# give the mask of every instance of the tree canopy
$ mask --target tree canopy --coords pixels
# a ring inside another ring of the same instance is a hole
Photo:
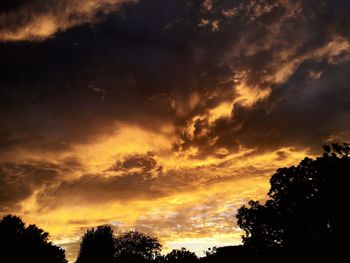
[[[243,239],[243,245],[257,252],[265,252],[278,249],[286,253],[297,251],[311,255],[327,255],[337,253],[342,246],[343,242],[342,236],[348,232],[349,227],[347,223],[348,192],[350,173],[349,144],[334,144],[330,146],[324,146],[324,155],[315,159],[305,158],[299,165],[286,168],[280,168],[270,179],[271,188],[268,193],[269,199],[263,204],[257,201],[250,201],[248,207],[244,206],[239,209],[237,214],[238,224],[245,232]]]
[[[76,263],[122,263],[126,262],[141,263],[145,263],[152,262],[156,257],[160,255],[161,247],[162,247],[157,238],[151,237],[136,231],[131,231],[120,235],[116,237],[114,236],[112,228],[106,224],[95,228],[88,229],[82,238],[79,254]]]
[[[126,233],[125,233],[116,238],[115,242],[116,254],[116,258],[117,262],[125,263],[129,262],[142,263],[150,262],[157,257],[160,253],[162,245],[159,242],[157,238],[151,237],[139,232],[135,231],[131,231]]]
[[[115,256],[116,252],[115,243],[115,239],[113,235],[113,231],[111,227],[106,225],[103,225],[96,228],[88,229],[82,238],[79,254],[76,263],[94,263],[98,262],[103,263],[111,263],[115,262]]]
[[[35,225],[26,225],[19,216],[7,215],[0,220],[0,237],[1,259],[2,262],[22,262],[51,263],[67,263],[64,250],[48,241],[49,234]]]
[[[192,252],[183,247],[180,249],[174,249],[166,255],[158,257],[156,261],[158,263],[194,263],[198,262],[198,258],[195,253]]]

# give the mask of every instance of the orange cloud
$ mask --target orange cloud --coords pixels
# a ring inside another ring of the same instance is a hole
[[[56,0],[49,3],[42,1],[32,4],[29,0],[28,4],[25,3],[16,10],[0,13],[0,41],[39,41],[44,40],[52,36],[58,32],[68,30],[66,29],[86,23],[94,23],[96,13],[101,12],[105,14],[118,10],[118,5],[127,2],[136,2],[136,0],[96,0],[78,1],[80,0],[68,1]]]
[[[257,154],[251,149],[242,149],[240,153],[227,155],[224,159],[209,157],[203,160],[192,159],[187,155],[168,154],[167,152],[152,156],[156,162],[149,171],[146,155],[144,161],[140,159],[143,155],[130,155],[133,161],[122,169],[122,174],[108,174],[109,171],[101,170],[99,175],[87,174],[74,178],[67,177],[64,181],[54,185],[55,191],[49,190],[52,186],[37,188],[32,197],[21,202],[22,209],[16,211],[28,222],[36,223],[50,232],[55,243],[59,244],[67,248],[70,260],[74,260],[77,252],[79,239],[86,228],[102,224],[110,224],[114,226],[116,233],[133,229],[139,230],[159,237],[167,249],[176,248],[183,240],[189,249],[199,252],[208,247],[220,244],[230,244],[239,242],[241,233],[235,222],[235,211],[250,199],[264,200],[268,187],[268,177],[277,167],[296,163],[306,152],[288,148],[265,154]],[[102,155],[93,162],[101,161],[101,165],[94,166],[104,169],[106,162],[110,157],[110,152],[99,151],[99,147],[91,147],[90,156]],[[133,171],[135,164],[146,169],[139,173]],[[157,145],[150,144],[147,149],[157,153]],[[162,173],[153,171],[154,166],[162,167]],[[121,161],[125,162],[128,155],[123,155]],[[123,141],[119,140],[118,144],[123,149]],[[111,141],[119,137],[112,136]],[[133,152],[145,149],[137,148]],[[89,165],[87,161],[84,165]],[[45,213],[41,212],[44,208]]]

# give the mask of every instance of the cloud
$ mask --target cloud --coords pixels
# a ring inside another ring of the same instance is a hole
[[[348,101],[339,97],[348,97],[345,79],[339,84],[339,79],[346,78],[343,69],[348,68],[350,41],[338,25],[343,16],[335,16],[334,9],[338,7],[327,1],[322,1],[318,8],[313,8],[311,4],[298,1],[251,1],[233,8],[231,16],[224,15],[227,9],[222,9],[225,19],[220,20],[222,30],[230,30],[236,34],[232,39],[227,34],[225,40],[230,43],[223,60],[235,73],[233,77],[231,102],[227,102],[223,98],[208,111],[197,113],[179,131],[180,140],[176,145],[176,149],[183,150],[196,149],[192,156],[199,158],[209,155],[224,155],[236,151],[239,145],[267,150],[285,146],[314,147],[331,139],[350,139],[343,134],[348,133],[350,127],[345,123]],[[234,26],[237,21],[246,31],[237,30]],[[335,113],[329,109],[334,109],[339,102],[342,106]],[[217,48],[222,44],[218,39]],[[345,9],[350,7],[344,3]],[[333,123],[336,118],[338,123]]]
[[[153,179],[149,178],[149,175],[133,174],[121,175],[123,176],[105,177],[102,175],[84,175],[78,179],[61,182],[59,186],[47,189],[39,196],[39,202],[50,209],[56,206],[73,204],[85,205],[107,202],[145,199],[156,198],[162,196],[166,193],[167,189],[163,188],[158,188]]]
[[[239,141],[228,136],[217,136],[212,128],[215,121],[222,127],[231,115],[236,104],[248,107],[268,97],[274,82],[280,82],[292,74],[296,68],[313,50],[306,55],[297,49],[305,42],[317,43],[319,49],[327,45],[328,39],[318,42],[311,36],[304,39],[297,36],[299,18],[303,16],[298,5],[283,1],[276,1],[264,7],[253,1],[246,4],[238,2],[206,2],[203,10],[202,1],[185,2],[164,1],[155,3],[150,1],[141,1],[136,4],[119,6],[119,11],[107,14],[92,27],[86,24],[65,31],[53,38],[36,44],[22,43],[15,48],[11,43],[3,44],[3,62],[1,84],[1,104],[4,110],[0,112],[2,121],[1,144],[4,150],[17,147],[42,150],[66,151],[76,144],[89,142],[102,134],[110,134],[115,128],[115,122],[131,122],[153,131],[165,123],[171,125],[181,133],[191,125],[202,130],[193,143],[184,143],[183,148],[204,146],[203,154],[216,154],[230,149],[235,150]],[[197,27],[201,19],[216,20],[220,25],[220,31],[214,32],[209,28]],[[222,12],[236,7],[235,16],[227,16]],[[303,35],[316,31],[312,28]],[[330,54],[320,52],[321,57]],[[25,3],[23,10],[29,10]],[[253,9],[255,4],[261,6]]]
[[[60,179],[60,171],[57,165],[49,163],[23,164],[5,163],[0,165],[0,213],[19,211],[20,207],[20,203],[33,195],[33,193],[41,188],[52,184],[56,182]]]
[[[186,192],[205,184],[205,180],[197,175],[188,172],[179,174],[178,172],[172,171],[165,175],[158,174],[158,176],[148,173],[125,173],[121,175],[111,176],[102,173],[96,175],[86,174],[77,179],[63,181],[57,185],[46,188],[37,195],[38,202],[43,209],[52,209],[56,207],[81,205],[88,206],[95,204],[99,204],[115,202],[121,202],[121,203],[140,200],[152,200],[172,195],[179,192]],[[206,181],[210,180],[207,177]]]
[[[209,159],[195,163],[183,157],[171,160],[163,159],[159,156],[147,154],[143,155],[132,154],[123,156],[115,162],[110,168],[95,174],[81,174],[75,177],[67,176],[58,182],[41,189],[36,195],[39,210],[49,210],[67,208],[78,206],[87,207],[102,205],[110,205],[114,203],[125,204],[132,202],[150,202],[178,195],[189,195],[193,192],[223,184],[234,184],[243,178],[247,181],[268,176],[281,164],[292,163],[299,159],[303,156],[303,152],[298,152],[292,149],[281,149],[275,152],[264,155],[257,155],[252,152],[238,155],[230,155],[225,158]],[[266,165],[266,160],[274,160],[270,165]]]
[[[0,10],[0,41],[41,41],[51,37],[58,32],[68,30],[66,29],[86,23],[93,23],[98,20],[98,16],[117,10],[118,6],[125,2],[133,2],[133,0],[108,0],[68,1],[64,0],[38,1],[28,0],[30,1],[6,0],[1,3]]]
[[[301,66],[288,84],[283,85],[271,95],[269,99],[249,110],[241,109],[237,110],[236,120],[242,128],[237,135],[245,145],[256,145],[268,149],[277,145],[285,145],[292,144],[299,147],[309,145],[316,148],[320,143],[335,140],[348,140],[347,135],[350,129],[347,123],[348,113],[350,104],[347,99],[348,87],[346,83],[349,81],[345,71],[349,67],[349,63],[345,63],[340,65],[329,66],[323,72],[323,76],[316,79],[310,78],[310,67],[320,68],[316,63],[308,62]],[[249,138],[246,133],[250,135]]]
[[[155,159],[153,157],[151,153],[146,154],[148,155],[135,154],[126,156],[121,160],[118,160],[114,165],[107,170],[108,171],[116,171],[114,172],[123,171],[130,171],[135,170],[141,172],[146,173],[151,171],[157,167],[157,163]],[[158,171],[159,171],[163,168],[162,167],[158,167]]]
[[[59,178],[39,187],[27,199],[19,201],[20,205],[15,211],[29,223],[35,223],[49,231],[53,240],[58,244],[67,248],[70,259],[74,260],[78,249],[79,239],[86,229],[97,225],[106,224],[114,226],[116,233],[132,229],[136,229],[160,237],[162,242],[169,248],[173,248],[183,240],[193,244],[201,243],[200,247],[197,252],[217,244],[229,244],[233,242],[239,242],[240,234],[234,222],[234,213],[239,206],[252,198],[261,200],[265,198],[268,187],[268,177],[278,167],[295,163],[304,156],[306,152],[299,152],[294,149],[282,149],[278,151],[264,154],[257,154],[248,149],[241,149],[240,153],[222,158],[199,160],[189,160],[182,156],[167,158],[161,156],[148,154],[143,155],[127,154],[121,156],[112,162],[110,167],[130,161],[132,165],[126,167],[110,170],[103,170],[95,174],[84,174],[82,168],[76,166],[76,170],[63,170],[75,161],[70,160],[55,166],[60,174]],[[148,170],[149,165],[146,160],[151,158],[157,163],[151,167],[157,167]],[[36,169],[46,167],[38,163]],[[135,165],[139,172],[135,172]]]

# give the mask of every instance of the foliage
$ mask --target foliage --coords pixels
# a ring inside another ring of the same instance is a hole
[[[180,248],[182,249],[174,249],[166,255],[164,256],[158,257],[156,261],[158,263],[194,263],[198,262],[198,259],[195,253],[191,252],[185,248]]]
[[[269,198],[264,205],[256,201],[250,201],[248,207],[244,206],[237,211],[238,224],[245,232],[243,240],[245,246],[255,251],[262,252],[278,249],[286,251],[306,251],[311,254],[317,250],[321,253],[327,253],[327,251],[334,251],[341,246],[341,238],[342,232],[348,229],[345,209],[348,205],[347,189],[349,184],[350,170],[349,144],[335,144],[325,147],[324,155],[315,159],[306,158],[297,166],[278,169],[276,173],[272,176],[270,181],[271,187],[268,193]]]
[[[66,263],[65,254],[63,250],[49,242],[48,239],[49,234],[43,230],[34,225],[26,226],[20,217],[9,215],[7,215],[0,220],[0,243],[2,262],[17,262],[56,263]]]
[[[150,262],[156,258],[160,253],[162,245],[159,242],[157,238],[151,237],[139,232],[135,231],[132,231],[125,233],[120,236],[116,238],[115,242],[116,256],[116,262],[132,262],[139,263]]]
[[[105,225],[103,226],[99,226],[95,229],[96,228],[88,229],[84,235],[82,239],[80,250],[76,263],[91,263],[95,262],[108,263],[113,263],[115,256],[116,252],[115,245],[115,239],[113,235],[113,231],[110,226]]]

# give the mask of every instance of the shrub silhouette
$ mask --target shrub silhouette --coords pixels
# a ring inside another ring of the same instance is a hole
[[[271,187],[268,193],[269,198],[264,205],[256,201],[250,201],[248,207],[244,206],[239,209],[237,214],[238,224],[245,232],[243,239],[244,246],[258,253],[288,255],[296,257],[295,251],[308,257],[339,256],[341,251],[345,251],[342,236],[349,232],[348,217],[345,210],[348,205],[348,193],[350,170],[349,144],[325,146],[323,156],[315,159],[305,158],[299,165],[280,169],[272,176],[270,181]]]
[[[78,257],[76,263],[112,263],[115,261],[116,248],[115,250],[115,239],[113,235],[113,231],[111,227],[106,225],[103,225],[96,228],[88,229],[84,235],[82,240]]]
[[[49,234],[43,230],[34,225],[26,226],[20,217],[8,215],[3,217],[0,223],[0,238],[1,262],[25,262],[48,263],[66,263],[65,254],[63,250],[49,242],[48,239]]]

